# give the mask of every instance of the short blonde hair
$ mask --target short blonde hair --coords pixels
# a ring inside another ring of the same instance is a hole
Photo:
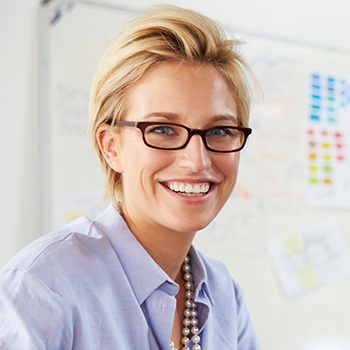
[[[123,117],[127,111],[126,98],[131,87],[140,80],[148,69],[165,61],[175,61],[211,65],[227,80],[237,106],[238,122],[240,126],[248,126],[250,107],[251,95],[248,77],[249,69],[245,61],[238,50],[242,42],[236,39],[232,40],[227,39],[224,31],[217,23],[195,11],[168,5],[152,7],[149,11],[129,22],[111,43],[100,63],[92,86],[90,106],[90,124],[89,128],[104,171],[106,175],[106,194],[116,204],[116,197],[122,193],[122,176],[110,168],[99,147],[96,137],[97,128],[104,123],[112,124]]]

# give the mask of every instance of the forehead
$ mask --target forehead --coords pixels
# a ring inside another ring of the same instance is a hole
[[[216,69],[211,65],[202,65],[179,62],[164,62],[148,70],[141,80],[130,89],[127,99],[128,110],[128,114],[135,114],[132,118],[145,116],[154,113],[170,113],[180,116],[196,116],[201,117],[219,115],[236,115],[236,103],[233,94],[226,81]]]

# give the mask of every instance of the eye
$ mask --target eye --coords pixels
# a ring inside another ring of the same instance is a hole
[[[163,136],[170,135],[175,135],[177,134],[175,128],[169,125],[154,125],[156,126],[151,126],[147,131],[148,133],[152,134],[165,135]]]
[[[238,134],[238,131],[229,127],[220,126],[211,129],[207,131],[207,136],[212,137],[223,137],[227,136],[232,137]]]

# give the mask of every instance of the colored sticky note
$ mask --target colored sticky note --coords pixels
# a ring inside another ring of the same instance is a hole
[[[283,241],[284,245],[284,247],[288,256],[292,256],[300,254],[305,249],[305,245],[303,240],[300,235],[296,234],[290,234],[285,237]]]
[[[302,285],[304,289],[310,289],[316,286],[320,283],[320,279],[315,268],[310,265],[311,264],[307,264],[300,268],[297,272],[297,276]]]

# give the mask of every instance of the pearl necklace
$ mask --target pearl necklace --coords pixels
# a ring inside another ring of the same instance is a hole
[[[195,301],[193,299],[193,291],[194,289],[191,265],[189,256],[186,257],[182,266],[182,271],[184,272],[183,277],[185,281],[185,287],[186,291],[185,294],[186,298],[185,305],[182,334],[183,334],[182,342],[183,346],[182,350],[190,350],[189,345],[190,339],[194,343],[191,350],[201,350],[201,346],[199,344],[200,340],[199,333],[196,305]],[[170,350],[177,350],[173,342],[170,342]],[[190,338],[191,334],[192,335],[191,339]]]

